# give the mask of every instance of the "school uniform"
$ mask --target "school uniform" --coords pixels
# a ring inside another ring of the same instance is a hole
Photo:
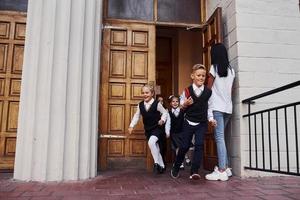
[[[172,108],[169,112],[170,124],[170,128],[171,146],[174,151],[181,145],[182,141],[182,130],[184,118],[184,112],[183,110],[179,108],[175,109]],[[166,125],[167,127],[167,124]]]
[[[178,153],[175,160],[174,167],[178,169],[183,161],[186,153],[189,149],[192,139],[194,134],[195,136],[194,152],[193,156],[191,170],[191,174],[198,174],[198,169],[200,168],[200,164],[202,160],[203,155],[204,141],[204,136],[207,131],[208,125],[208,119],[212,118],[212,114],[211,109],[208,115],[208,110],[209,108],[208,103],[212,93],[210,89],[203,85],[200,87],[198,87],[194,84],[187,88],[189,95],[193,98],[193,103],[185,109],[185,119],[183,125],[183,133],[182,144],[179,149]],[[186,96],[184,96],[185,92],[182,99],[189,98]]]
[[[147,111],[144,105],[144,101],[143,101],[139,103],[139,107],[141,114],[143,117],[143,122],[145,131],[145,135],[147,138],[148,141],[150,137],[151,136],[153,135],[160,139],[163,133],[163,129],[158,124],[158,122],[161,118],[161,114],[157,109],[158,103],[159,103],[156,99],[151,105]]]
[[[139,119],[140,115],[142,114],[145,133],[145,135],[148,141],[148,145],[150,149],[155,164],[154,165],[157,169],[157,165],[159,165],[159,168],[165,168],[165,166],[162,157],[160,153],[160,150],[158,142],[161,138],[163,134],[163,127],[158,124],[159,121],[162,120],[165,122],[167,117],[167,112],[160,103],[152,98],[149,102],[147,102],[143,101],[138,104],[136,112],[129,126],[133,128],[137,123]]]

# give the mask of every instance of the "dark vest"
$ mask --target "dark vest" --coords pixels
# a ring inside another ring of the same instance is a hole
[[[207,120],[208,101],[212,93],[212,91],[208,88],[205,86],[204,85],[204,89],[199,97],[196,96],[193,90],[193,88],[191,85],[188,89],[191,97],[193,98],[193,104],[186,108],[185,112],[186,114],[185,116],[187,120],[198,123],[201,122],[206,122]]]
[[[142,117],[143,115],[143,120],[144,128],[146,132],[151,131],[158,127],[158,122],[161,118],[161,114],[158,110],[157,112],[157,107],[159,102],[156,100],[154,100],[154,101],[150,107],[148,111],[147,112],[144,105],[144,101],[143,101],[139,103],[139,107]]]
[[[171,134],[176,133],[174,134],[179,133],[182,131],[182,130],[184,118],[184,111],[180,109],[179,115],[176,117],[172,112],[172,110],[169,111],[169,113],[171,120],[171,128],[170,130]]]

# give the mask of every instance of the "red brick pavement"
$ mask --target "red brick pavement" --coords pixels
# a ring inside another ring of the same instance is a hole
[[[204,180],[203,178],[197,181],[189,181],[187,170],[181,172],[181,177],[175,180],[170,177],[168,172],[161,175],[156,175],[140,170],[127,169],[122,171],[111,171],[101,172],[100,175],[93,179],[84,181],[58,183],[58,182],[43,183],[33,182],[22,182],[11,180],[11,174],[0,174],[0,200],[91,200],[95,199],[112,200],[127,200],[131,199],[136,200],[163,199],[161,200],[190,200],[194,199],[217,200],[290,200],[300,199],[300,177],[281,177],[253,178],[243,179],[236,177],[232,177],[228,182],[208,181]]]

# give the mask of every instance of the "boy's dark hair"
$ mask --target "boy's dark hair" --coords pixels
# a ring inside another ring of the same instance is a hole
[[[213,45],[212,45],[210,53],[211,55],[211,62],[214,67],[216,72],[217,72],[220,77],[227,77],[228,73],[228,68],[232,69],[230,67],[227,51],[225,46],[221,43],[217,43]]]

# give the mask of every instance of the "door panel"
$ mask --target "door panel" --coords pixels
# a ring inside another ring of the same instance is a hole
[[[0,12],[0,169],[7,170],[13,169],[16,143],[16,138],[18,119],[19,103],[21,84],[21,79],[23,60],[24,46],[26,23],[26,15],[13,12]]]
[[[212,45],[216,43],[223,42],[222,33],[222,26],[221,28],[222,23],[221,21],[222,13],[221,8],[217,8],[210,18],[207,20],[206,25],[202,30],[202,34],[203,42],[202,44],[203,48],[203,64],[207,67],[207,71],[209,74],[210,65],[211,67],[210,50]],[[217,164],[217,153],[216,146],[214,138],[213,128],[209,126],[209,129],[205,137],[204,150],[204,168],[211,171]]]
[[[152,25],[146,25],[134,23],[126,23],[106,22],[103,33],[102,54],[101,77],[100,105],[99,140],[99,165],[101,169],[114,168],[120,168],[126,166],[138,166],[142,168],[146,168],[147,158],[149,164],[148,168],[150,168],[151,159],[144,134],[143,125],[141,119],[134,129],[133,133],[129,135],[127,130],[130,122],[136,110],[136,106],[143,98],[141,92],[143,85],[147,83],[155,84],[155,56],[154,52],[155,36],[155,27]]]

